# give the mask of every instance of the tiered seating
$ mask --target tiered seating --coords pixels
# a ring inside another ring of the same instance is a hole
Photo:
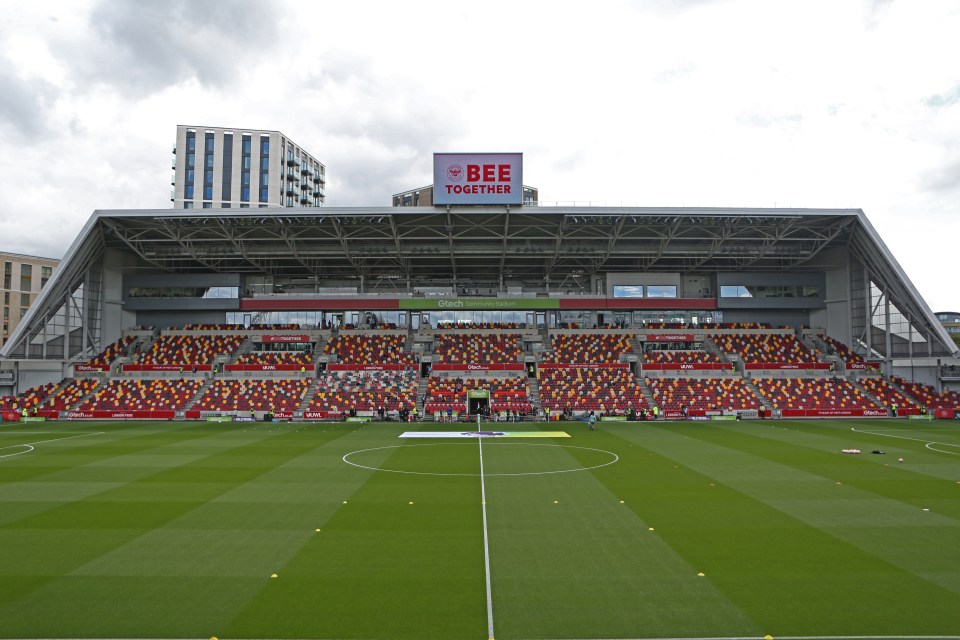
[[[960,409],[960,394],[952,391],[947,391],[938,393],[934,387],[918,383],[913,383],[899,377],[891,376],[891,380],[902,388],[906,393],[931,410],[955,410]]]
[[[325,411],[345,415],[351,410],[376,412],[381,406],[388,412],[403,409],[412,410],[415,406],[418,379],[416,371],[381,371],[361,372],[329,372],[319,380],[317,392],[308,405],[306,411]]]
[[[38,410],[48,410],[61,411],[69,409],[81,399],[85,395],[97,387],[98,381],[87,379],[75,379],[58,391],[47,397],[35,408]]]
[[[135,336],[131,335],[119,340],[109,345],[97,356],[85,363],[86,365],[91,366],[110,365],[117,358],[126,354],[126,351],[130,344],[135,340]]]
[[[710,337],[724,353],[738,354],[746,364],[761,363],[776,363],[813,364],[817,363],[815,356],[801,343],[793,335],[767,335],[733,334],[725,335],[711,334]]]
[[[708,411],[723,410],[755,410],[761,407],[760,401],[743,380],[738,378],[718,379],[665,378],[645,380],[652,392],[656,403],[663,411],[702,410]]]
[[[245,336],[233,335],[175,335],[161,337],[153,343],[148,351],[137,356],[133,364],[142,365],[153,365],[157,364],[180,365],[210,364],[217,355],[229,355],[236,351],[245,340]]]
[[[846,364],[848,369],[851,364],[857,364],[864,365],[867,369],[878,370],[877,366],[868,363],[858,354],[853,351],[843,343],[828,336],[824,336],[824,340],[828,346],[832,348],[834,353],[842,359]]]
[[[50,383],[30,388],[19,396],[4,396],[0,397],[0,411],[13,411],[20,412],[25,408],[31,411],[38,407],[43,401],[56,387],[58,383]]]
[[[445,363],[472,364],[499,364],[516,363],[522,355],[522,349],[520,345],[521,336],[517,334],[486,335],[482,334],[448,334],[438,336],[435,348],[435,353],[439,361]]]
[[[495,412],[508,411],[526,414],[531,412],[532,406],[528,400],[529,384],[526,377],[516,375],[515,377],[477,378],[445,378],[431,377],[428,382],[428,388],[426,394],[427,400],[424,406],[425,413],[429,415],[437,411],[446,412],[448,407],[459,413],[465,413],[467,408],[466,399],[469,390],[480,388],[490,390],[490,411]]]
[[[643,355],[643,362],[647,364],[718,364],[727,362],[716,354],[699,350],[665,351],[667,350],[652,350],[646,351]]]
[[[299,379],[277,379],[257,380],[253,379],[231,380],[215,380],[213,384],[193,406],[193,410],[210,411],[293,411],[299,408],[309,385],[309,380]]]
[[[199,331],[245,331],[246,329],[243,324],[221,323],[198,323],[196,324],[186,324],[181,327],[170,327],[167,329],[174,330]],[[273,326],[271,325],[261,325],[264,326]]]
[[[621,334],[559,334],[551,337],[553,352],[544,356],[544,362],[553,363],[612,363],[619,362],[621,354],[634,352],[629,337]]]
[[[520,323],[510,322],[480,322],[458,323],[442,322],[437,324],[437,329],[485,329],[502,330],[521,329]]]
[[[301,325],[297,323],[266,324],[254,323],[250,325],[249,330],[255,331],[274,330],[301,330]]]
[[[182,410],[185,405],[198,391],[202,385],[202,380],[111,380],[106,386],[102,386],[89,398],[75,409],[83,411],[104,410],[154,410]]]
[[[813,379],[799,378],[769,378],[758,380],[754,378],[753,383],[774,408],[779,410],[788,409],[830,410],[835,409],[878,409],[877,405],[858,388],[845,379],[837,378],[817,378]]]
[[[568,408],[573,411],[600,411],[606,413],[626,413],[630,408],[639,409],[648,405],[634,374],[626,370],[618,369],[578,369],[545,369],[540,371],[540,393],[541,405],[552,410],[561,411]]]
[[[915,400],[907,396],[894,387],[887,381],[881,378],[877,378],[863,377],[858,382],[885,407],[889,409],[893,404],[897,405],[898,409],[918,409],[919,407]]]
[[[304,366],[311,365],[313,361],[312,353],[303,351],[273,351],[269,352],[253,352],[239,355],[236,361],[237,364],[266,365],[279,365],[283,364],[304,365]]]
[[[342,334],[332,339],[324,346],[324,353],[337,355],[340,363],[361,365],[378,364],[397,364],[414,365],[416,361],[414,354],[403,351],[406,339],[404,335],[380,335]]]

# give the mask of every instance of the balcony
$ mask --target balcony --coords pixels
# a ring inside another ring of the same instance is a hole
[[[294,196],[295,194],[295,190],[291,187],[293,186],[288,186],[288,187],[284,193],[288,196]]]
[[[286,175],[286,180],[290,182],[292,182],[297,181],[297,177],[291,173]]]
[[[308,167],[304,167],[301,171],[302,175],[309,176],[313,175],[313,174],[312,170]]]

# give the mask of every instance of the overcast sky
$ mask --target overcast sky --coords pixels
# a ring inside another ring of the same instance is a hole
[[[524,179],[548,202],[590,201],[606,205],[862,207],[933,310],[960,310],[960,291],[952,262],[960,247],[960,2],[932,0],[649,0],[585,2],[335,2],[224,0],[81,0],[34,2],[0,0],[0,250],[60,258],[94,209],[170,207],[171,150],[177,123],[281,130],[327,165],[327,206],[389,205],[391,194],[430,183],[433,151],[523,151]]]

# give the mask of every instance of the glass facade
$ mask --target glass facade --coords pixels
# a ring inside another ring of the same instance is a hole
[[[196,136],[196,132],[188,130],[186,133],[186,146],[184,176],[184,200],[191,200],[194,198],[195,178]],[[186,201],[183,208],[192,208],[192,204],[188,207]]]
[[[241,174],[241,202],[250,202],[251,159],[252,155],[252,144],[250,134],[243,134],[241,151],[242,155]]]
[[[233,152],[234,140],[233,133],[229,132],[225,132],[223,137],[222,164],[222,185],[221,194],[222,206],[227,207],[232,198],[231,194],[232,182]]]

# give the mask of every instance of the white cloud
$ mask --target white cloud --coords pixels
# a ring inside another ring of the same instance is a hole
[[[539,187],[542,199],[652,205],[862,207],[933,308],[960,308],[946,271],[934,257],[951,254],[960,222],[957,196],[960,166],[960,77],[956,65],[960,10],[952,1],[766,2],[759,0],[612,2],[589,5],[574,2],[398,3],[219,2],[150,4],[148,17],[140,3],[104,2],[18,3],[7,11],[0,31],[9,63],[0,77],[4,91],[0,112],[0,177],[5,199],[0,211],[0,245],[7,250],[60,255],[94,208],[169,207],[170,148],[177,123],[278,128],[313,152],[329,166],[329,205],[387,205],[391,193],[428,183],[433,151],[523,151],[526,181]]]

